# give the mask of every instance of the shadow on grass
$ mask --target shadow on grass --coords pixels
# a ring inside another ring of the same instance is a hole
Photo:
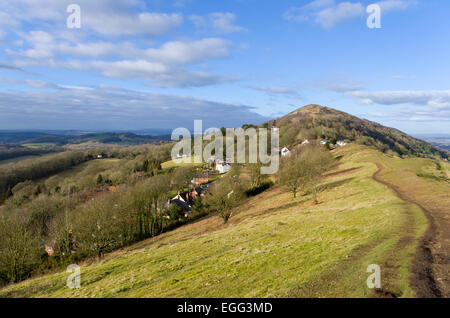
[[[255,215],[252,215],[252,217],[256,217],[267,214],[272,213],[278,211],[289,209],[303,204],[309,200],[310,199],[303,199],[305,200],[291,202],[284,205],[272,208],[262,211],[262,212]]]
[[[330,190],[339,187],[348,183],[355,179],[353,178],[348,178],[341,180],[332,182],[330,183],[319,185],[317,189],[319,193],[320,192],[327,190]]]
[[[356,171],[361,169],[362,167],[361,165],[360,167],[356,167],[343,170],[337,171],[338,172],[328,173],[323,176],[325,177],[329,177],[336,176],[342,174],[344,174]]]

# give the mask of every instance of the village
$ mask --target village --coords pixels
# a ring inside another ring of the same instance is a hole
[[[163,217],[169,221],[176,216],[171,215],[170,211],[177,211],[177,219],[181,214],[186,220],[190,217],[197,201],[200,200],[206,196],[211,186],[216,180],[220,179],[231,171],[233,167],[233,163],[231,160],[219,158],[218,156],[212,156],[201,166],[196,168],[196,173],[190,182],[189,186],[175,195],[168,198],[164,206],[164,210],[169,212]],[[97,181],[98,187],[86,193],[74,193],[73,196],[85,196],[86,201],[94,201],[100,196],[110,193],[115,193],[120,190],[124,191],[128,188],[126,184],[116,185],[111,184],[109,180],[100,174]],[[304,147],[311,144],[310,140],[305,140],[296,146],[279,148],[275,149],[282,159],[291,156],[292,152],[298,152]],[[313,141],[322,147],[330,150],[336,148],[348,145],[345,141],[340,141],[323,139],[319,141]],[[41,246],[50,257],[54,254],[53,242],[43,242]],[[134,173],[136,179],[144,179],[146,174],[140,170]],[[103,160],[108,157],[103,153],[96,155],[96,160]],[[246,169],[244,169],[241,178],[248,178]],[[186,155],[178,155],[177,159],[190,158]],[[70,253],[76,253],[72,249]]]
[[[211,156],[208,161],[207,165],[204,166],[203,171],[195,176],[191,183],[192,188],[187,191],[180,192],[173,198],[168,200],[168,209],[171,205],[175,205],[184,212],[186,217],[191,213],[193,205],[194,205],[196,200],[205,196],[210,185],[219,177],[228,173],[232,168],[232,162],[229,160],[225,160],[221,159],[216,156]],[[320,140],[319,145],[328,149],[333,149],[339,147],[343,147],[348,144],[344,141]],[[281,149],[274,149],[279,153],[281,158],[289,157],[291,154],[291,149],[284,147]],[[301,147],[311,144],[310,140],[305,140],[298,146]],[[185,155],[181,155],[177,158],[189,158]],[[211,169],[204,169],[207,167]]]

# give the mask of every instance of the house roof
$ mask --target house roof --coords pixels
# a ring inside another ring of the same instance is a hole
[[[183,208],[184,209],[189,209],[190,207],[190,205],[183,201],[178,199],[173,199],[175,200],[171,200],[171,204],[175,204]]]

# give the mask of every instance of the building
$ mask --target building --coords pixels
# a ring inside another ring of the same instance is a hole
[[[306,145],[310,144],[309,140],[304,140],[306,141],[303,141],[301,145]]]
[[[342,147],[348,145],[343,141],[337,141],[336,145],[339,147]]]
[[[168,200],[167,207],[168,208],[173,205],[176,205],[182,209],[185,214],[186,218],[191,212],[191,210],[195,203],[198,199],[205,196],[206,191],[208,187],[206,186],[201,186],[182,193],[178,193],[178,195],[173,198]]]
[[[206,172],[198,175],[192,180],[192,184],[196,185],[197,186],[208,183],[209,181],[209,173]]]
[[[282,148],[280,152],[282,157],[286,157],[290,155],[291,153],[291,152],[288,148],[284,147],[285,148]]]
[[[221,160],[217,160],[216,162],[216,166],[215,170],[217,170],[220,174],[224,174],[230,171],[231,170],[231,166],[228,161]]]

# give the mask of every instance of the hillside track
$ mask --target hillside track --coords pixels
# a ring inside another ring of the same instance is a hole
[[[413,274],[411,278],[411,285],[415,291],[418,298],[433,298],[448,297],[442,291],[437,281],[439,277],[437,277],[435,269],[438,246],[442,247],[442,242],[439,242],[439,237],[438,233],[441,229],[438,228],[435,218],[434,212],[427,208],[419,201],[406,195],[404,191],[397,186],[383,179],[381,176],[385,170],[385,168],[382,164],[374,162],[378,168],[378,170],[373,176],[374,180],[392,189],[400,199],[408,203],[416,205],[423,211],[429,222],[429,226],[421,240],[414,259],[412,268]],[[448,231],[448,228],[442,225],[440,226]]]

